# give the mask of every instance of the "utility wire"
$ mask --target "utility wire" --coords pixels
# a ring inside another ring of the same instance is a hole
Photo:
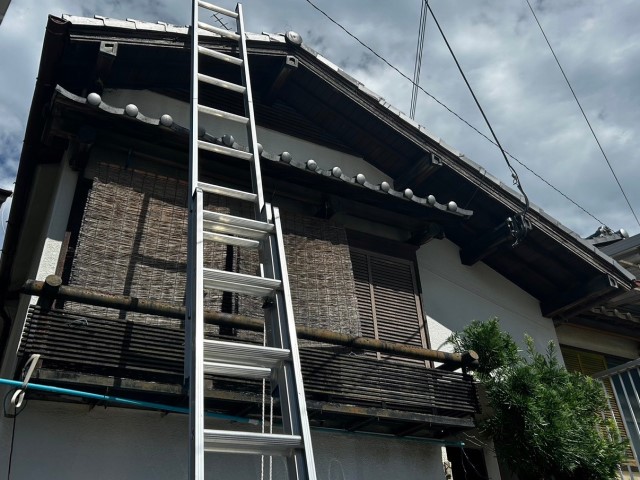
[[[418,38],[414,68],[413,84],[410,111],[410,118],[415,120],[415,114],[417,101],[418,91],[417,85],[419,84],[424,43],[426,28],[426,22],[428,14],[428,6],[429,0],[421,0],[421,8],[418,33]]]
[[[304,0],[315,9],[371,53],[402,77],[415,85],[411,78],[409,77],[357,37],[317,6],[310,0]],[[605,223],[568,196],[508,151],[504,149],[504,153],[564,198],[600,224],[605,226]],[[433,95],[417,84],[417,88],[481,136],[491,143],[497,146],[493,140]]]
[[[212,12],[212,17],[216,19],[221,25],[223,27],[228,30],[231,30],[229,26],[222,20],[219,14],[214,12],[213,14]]]
[[[525,0],[543,36],[561,72],[579,108],[588,126],[590,131],[600,150],[618,186],[630,209],[637,223],[640,227],[640,221],[633,208],[628,197],[623,188],[600,142],[577,96],[555,52],[550,43],[546,34],[533,9],[529,0]]]
[[[510,234],[515,240],[511,247],[514,247],[523,241],[531,227],[526,218],[530,205],[529,199],[521,183],[517,172],[509,160],[493,129],[489,120],[484,111],[450,45],[443,30],[440,25],[432,9],[427,4],[427,9],[431,14],[434,21],[455,63],[484,120],[492,135],[496,145],[497,145],[511,173],[513,183],[524,197],[524,206],[521,211],[506,219],[505,223],[508,227]]]
[[[465,75],[439,23],[436,18],[432,9],[427,4],[427,8],[431,13],[432,17],[456,65],[472,96],[490,131],[496,144],[500,150],[507,165],[511,173],[514,183],[525,199],[525,206],[522,212],[523,217],[526,214],[529,208],[529,199],[520,183],[519,176],[509,160],[492,127],[472,88]]]

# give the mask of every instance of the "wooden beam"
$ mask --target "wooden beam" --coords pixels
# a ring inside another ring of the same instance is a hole
[[[587,309],[598,303],[600,298],[604,295],[614,293],[619,289],[619,285],[613,277],[609,275],[599,275],[586,282],[582,283],[575,287],[543,301],[540,304],[542,315],[546,317],[554,317],[561,314],[566,314],[572,309],[572,314],[576,314],[583,310]]]
[[[430,152],[428,152],[425,156],[414,162],[410,168],[404,171],[394,179],[394,188],[398,190],[402,190],[406,188],[417,188],[429,177],[439,170],[442,165],[442,160],[436,155]]]
[[[94,69],[92,76],[92,80],[88,86],[89,90],[97,93],[102,94],[105,85],[105,81],[109,76],[114,62],[117,57],[118,51],[118,42],[112,41],[101,41]]]
[[[432,425],[424,423],[419,423],[417,424],[411,424],[402,426],[399,430],[394,431],[394,435],[401,437],[411,435],[415,433],[424,428],[428,428]]]
[[[451,417],[440,415],[402,411],[373,407],[365,407],[341,404],[328,403],[308,400],[306,405],[310,409],[316,409],[320,410],[324,413],[374,417],[381,420],[401,420],[409,422],[415,422],[423,424],[432,424],[435,426],[446,426],[464,428],[472,428],[475,426],[473,417]]]
[[[469,429],[475,426],[473,417],[454,417],[396,410],[331,403],[313,400],[307,400],[306,404],[310,415],[315,417],[323,414],[356,417],[365,417],[377,419],[384,421],[401,421],[418,423],[422,426],[427,425],[464,429]],[[127,391],[144,392],[148,394],[163,394],[169,396],[184,396],[185,391],[182,385],[176,384],[112,377],[42,368],[34,371],[34,379],[63,384],[71,384]],[[217,389],[213,390],[207,389],[204,394],[207,399],[256,404],[261,403],[261,396],[242,392],[234,392]]]
[[[345,429],[349,431],[356,431],[378,420],[374,417],[368,417],[366,418],[357,420],[347,425],[346,425]]]
[[[470,266],[487,257],[496,251],[506,243],[512,243],[516,241],[514,226],[516,216],[509,218],[492,230],[484,233],[469,244],[460,250],[461,263]],[[523,223],[525,231],[531,230],[531,224],[524,218]]]
[[[128,296],[109,294],[72,286],[61,285],[59,277],[50,274],[44,281],[28,280],[21,289],[21,293],[39,296],[44,295],[53,298],[104,307],[181,319],[185,319],[185,307],[172,305],[157,301]],[[464,365],[475,369],[477,353],[471,351],[464,354],[453,353],[422,348],[404,344],[348,335],[334,331],[301,325],[297,325],[296,330],[298,338],[365,350],[376,351],[408,358],[413,358],[454,364],[460,367]],[[204,318],[205,323],[260,332],[264,330],[264,320],[235,314],[223,313],[205,309]]]
[[[445,238],[444,228],[440,224],[434,223],[430,223],[426,229],[412,232],[411,236],[407,243],[418,246],[424,245],[434,238],[439,239]]]
[[[465,365],[472,365],[476,366],[479,365],[479,355],[475,351],[471,350],[462,354],[464,359]],[[458,370],[456,369],[461,368],[454,365],[445,363],[435,368],[439,370],[452,371]]]
[[[291,55],[287,55],[280,70],[264,98],[263,99],[263,103],[270,105],[274,103],[279,93],[285,85],[289,77],[297,70],[299,63],[297,58]]]

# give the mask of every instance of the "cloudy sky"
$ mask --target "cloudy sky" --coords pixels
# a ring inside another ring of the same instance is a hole
[[[515,162],[525,190],[533,201],[583,237],[595,231],[600,221],[615,230],[623,228],[635,235],[640,230],[578,108],[524,0],[431,0],[430,4],[505,149],[597,218],[592,218]],[[640,170],[637,159],[640,143],[640,3],[636,0],[530,0],[634,209],[640,214]],[[149,21],[161,20],[180,25],[190,24],[189,0],[13,0],[0,28],[0,187],[12,189],[37,70],[47,14],[100,15]],[[254,32],[299,32],[305,42],[406,113],[410,110],[411,85],[303,0],[245,0],[244,5],[247,29]],[[421,0],[404,0],[389,8],[391,2],[311,0],[408,76],[413,74]],[[431,18],[427,21],[420,86],[488,135],[487,129]],[[419,93],[416,120],[508,184],[511,180],[499,150],[423,93]],[[8,215],[6,205],[0,214],[5,222]],[[235,4],[218,1],[220,5],[232,8]]]

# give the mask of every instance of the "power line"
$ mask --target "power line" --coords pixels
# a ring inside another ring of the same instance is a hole
[[[531,227],[526,218],[530,206],[529,199],[521,183],[518,175],[508,158],[496,134],[493,129],[489,120],[484,111],[450,45],[443,30],[440,25],[432,9],[427,4],[427,8],[431,13],[432,17],[457,67],[482,116],[494,139],[511,173],[513,183],[524,197],[524,206],[522,210],[514,215],[506,219],[509,230],[515,241],[511,246],[514,247],[523,241]]]
[[[523,217],[526,214],[529,208],[529,200],[520,182],[517,172],[511,164],[488,119],[463,71],[461,66],[458,61],[432,9],[427,4],[427,8],[431,13],[432,17],[459,71],[488,127],[496,144],[500,150],[507,165],[511,173],[514,183],[525,198],[525,206],[522,212]]]
[[[588,126],[590,131],[600,150],[618,186],[630,209],[637,223],[640,227],[640,221],[633,208],[628,197],[623,188],[605,152],[576,94],[555,52],[550,43],[546,34],[533,9],[529,0],[525,0],[543,36],[561,72]]]
[[[415,116],[418,92],[417,84],[418,86],[421,69],[423,51],[426,28],[426,22],[428,14],[428,6],[429,0],[421,0],[421,8],[418,33],[418,38],[416,50],[416,55],[414,65],[414,72],[412,93],[410,109],[410,118],[414,120]]]
[[[478,134],[497,147],[495,142],[485,134],[433,95],[420,86],[415,84],[409,77],[374,50],[317,6],[310,0],[304,0],[331,22],[342,30],[349,36],[402,77],[410,82],[417,88],[446,110],[457,118]],[[524,168],[568,201],[592,218],[601,225],[607,225],[602,221],[556,187],[508,151],[504,150],[505,154]]]
[[[231,30],[229,26],[223,21],[219,14],[214,12],[213,14],[212,12],[212,17],[216,19],[221,25],[223,27],[227,30]]]

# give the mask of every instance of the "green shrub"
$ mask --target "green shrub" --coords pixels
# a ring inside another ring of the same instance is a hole
[[[456,351],[477,350],[481,367],[477,376],[485,386],[492,415],[480,422],[479,426],[485,435],[493,439],[498,459],[522,480],[607,480],[616,478],[617,469],[624,456],[625,445],[620,440],[614,426],[602,419],[606,401],[602,387],[597,381],[580,374],[567,372],[558,362],[554,346],[551,342],[544,354],[536,351],[531,338],[527,337],[527,356],[521,355],[511,336],[500,330],[498,320],[492,319],[486,322],[474,321],[461,332],[454,333],[449,340]]]

